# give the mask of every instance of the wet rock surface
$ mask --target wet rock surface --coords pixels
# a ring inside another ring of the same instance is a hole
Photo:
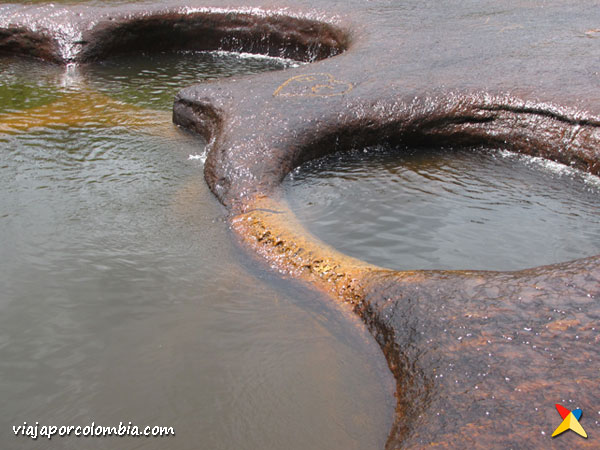
[[[91,4],[64,6],[46,5],[27,7],[16,5],[0,6],[0,53],[29,55],[55,63],[77,63],[94,61],[119,54],[173,50],[230,50],[263,54],[312,61],[332,56],[346,49],[349,44],[350,37],[332,23],[318,20],[314,14],[294,14],[242,6],[229,8],[173,1],[166,4],[162,2],[151,4],[137,3],[102,6]]]
[[[426,282],[400,283],[394,274],[374,276],[369,285],[365,302],[357,308],[366,319],[381,346],[399,357],[390,364],[399,382],[398,421],[388,443],[390,447],[420,447],[433,444],[455,448],[475,447],[522,448],[557,447],[572,445],[593,448],[597,407],[597,378],[593,375],[597,370],[600,317],[597,304],[597,288],[600,282],[599,257],[515,273],[428,273]],[[586,442],[575,435],[554,440],[550,438],[557,418],[552,406],[556,403],[563,403],[589,411],[586,423],[591,437]]]
[[[552,159],[598,175],[600,171],[600,103],[598,67],[600,44],[594,31],[600,22],[600,11],[590,2],[551,1],[542,3],[519,0],[510,6],[487,2],[402,2],[307,2],[291,5],[279,3],[252,10],[258,3],[250,1],[217,11],[167,10],[151,6],[73,7],[80,38],[68,40],[48,24],[43,31],[31,23],[49,23],[39,8],[1,7],[1,50],[25,53],[55,61],[84,60],[115,51],[123,38],[134,52],[143,48],[141,36],[175,36],[172,46],[185,41],[206,34],[211,47],[280,54],[317,62],[295,69],[185,88],[174,101],[174,122],[206,137],[210,145],[204,175],[212,191],[229,208],[231,226],[240,242],[285,276],[303,280],[349,306],[361,316],[381,346],[397,381],[398,413],[386,447],[424,447],[537,448],[598,447],[600,336],[600,257],[595,257],[516,272],[447,271],[396,272],[372,266],[336,252],[308,234],[298,223],[280,195],[280,182],[296,165],[328,153],[378,143],[487,145]],[[551,433],[560,422],[553,403],[583,410],[582,424],[590,437],[586,441],[571,433],[552,440]],[[46,43],[31,51],[34,38]]]

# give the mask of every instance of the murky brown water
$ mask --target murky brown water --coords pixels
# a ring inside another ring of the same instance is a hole
[[[514,270],[595,255],[600,252],[600,179],[555,163],[509,153],[484,149],[463,150],[447,149],[399,149],[371,148],[349,154],[340,154],[307,163],[286,179],[286,194],[299,217],[315,235],[349,255],[386,267],[403,270],[418,269],[469,269]]]
[[[314,292],[299,289],[255,271],[232,242],[223,219],[224,211],[206,187],[202,174],[203,143],[170,125],[170,103],[177,86],[207,78],[283,68],[290,62],[226,55],[169,54],[159,57],[116,60],[86,68],[61,68],[26,60],[2,58],[0,73],[0,255],[0,399],[0,441],[9,448],[114,448],[231,449],[382,448],[393,416],[392,381],[377,345],[337,310],[329,310]],[[176,438],[154,439],[116,438],[112,439],[54,438],[50,443],[12,435],[12,426],[25,422],[52,425],[116,425],[119,421],[175,427]]]

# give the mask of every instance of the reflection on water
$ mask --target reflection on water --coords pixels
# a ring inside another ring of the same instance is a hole
[[[29,59],[23,59],[12,57],[0,57],[0,114],[19,112],[26,108],[34,108],[51,102],[57,99],[64,88],[59,87],[61,79],[68,73],[66,69],[55,65],[42,63]]]
[[[577,172],[565,166],[503,152],[482,149],[468,150],[420,150],[374,148],[343,155],[337,154],[305,164],[285,180],[287,197],[300,218],[314,234],[343,252],[381,266],[404,270],[417,269],[473,269],[512,270],[559,262],[594,255],[600,253],[600,180]]]
[[[179,449],[382,448],[392,415],[389,377],[376,345],[336,312],[325,308],[315,293],[284,286],[249,271],[241,254],[232,244],[223,218],[224,210],[211,195],[202,178],[202,163],[188,157],[203,152],[200,141],[167,123],[157,133],[155,125],[164,113],[143,108],[163,108],[168,117],[167,92],[154,96],[159,83],[125,93],[129,77],[135,87],[143,77],[127,66],[119,76],[119,66],[61,70],[41,63],[4,58],[1,71],[3,108],[0,118],[0,137],[0,280],[0,441],[9,448],[168,448]],[[24,422],[61,425],[114,424],[131,421],[135,424],[173,426],[177,437],[166,439],[54,439],[49,443],[13,437],[11,428]],[[164,67],[182,67],[188,55],[179,55],[180,61],[167,56]],[[152,65],[161,68],[161,58],[152,58]],[[247,63],[246,59],[233,69],[236,74]],[[231,75],[224,65],[220,75]]]

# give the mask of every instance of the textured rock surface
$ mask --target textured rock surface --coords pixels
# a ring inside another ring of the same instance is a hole
[[[376,268],[342,255],[313,238],[299,225],[279,195],[278,186],[287,173],[302,162],[327,153],[378,142],[464,145],[483,144],[556,160],[598,174],[600,167],[600,136],[597,94],[592,92],[597,74],[579,72],[600,49],[573,59],[573,49],[580,45],[574,35],[567,46],[555,40],[564,30],[540,28],[516,32],[485,28],[487,17],[474,17],[450,31],[447,23],[435,22],[442,30],[415,31],[415,19],[395,13],[383,27],[383,19],[363,18],[381,25],[358,37],[346,53],[291,72],[269,74],[235,83],[197,86],[182,91],[175,102],[174,121],[213,139],[204,174],[212,190],[232,211],[232,226],[243,243],[284,274],[307,281],[350,305],[361,315],[380,344],[397,379],[398,413],[388,441],[388,448],[435,446],[455,448],[558,448],[576,445],[593,448],[598,442],[568,435],[553,440],[550,436],[559,419],[553,405],[562,402],[587,410],[588,434],[597,433],[600,320],[600,257],[513,273],[471,272],[395,272]],[[506,14],[521,23],[545,23],[547,13],[569,16],[570,6],[556,2],[547,11],[523,5]],[[575,14],[569,26],[586,28],[585,22]],[[436,5],[428,9],[415,16],[435,15]],[[491,39],[511,41],[503,49]],[[493,45],[488,49],[476,46],[480,41]],[[548,45],[536,49],[537,43],[549,41]]]
[[[180,50],[231,50],[289,57],[301,60],[312,61],[332,56],[346,49],[350,41],[349,36],[329,21],[320,20],[312,13],[296,14],[258,8],[240,7],[223,8],[218,5],[193,5],[197,2],[171,2],[121,4],[104,6],[85,5],[57,6],[51,4],[35,7],[12,5],[0,6],[0,53],[27,55],[58,63],[85,62],[101,59],[117,54],[175,49]]]

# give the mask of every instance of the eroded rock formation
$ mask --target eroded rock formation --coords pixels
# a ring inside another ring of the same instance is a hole
[[[210,5],[82,7],[69,7],[72,17],[48,20],[41,9],[10,6],[0,10],[0,51],[23,53],[59,62],[86,61],[118,52],[171,48],[198,49],[233,49],[293,57],[305,61],[320,61],[291,70],[189,87],[176,96],[173,118],[176,124],[203,135],[210,144],[204,175],[213,192],[230,211],[229,221],[236,237],[262,261],[286,276],[305,281],[359,313],[379,343],[397,380],[397,415],[387,448],[436,446],[458,448],[528,448],[597,447],[600,349],[600,256],[515,272],[453,271],[399,272],[376,267],[346,256],[318,241],[300,226],[279,192],[280,182],[296,165],[328,153],[381,142],[422,144],[487,145],[552,159],[596,174],[600,172],[600,110],[598,62],[600,43],[592,31],[600,22],[599,9],[559,0],[538,5],[524,0],[508,7],[489,2],[455,5],[451,2],[386,4],[373,8],[370,2],[308,2],[288,8],[254,9],[255,1],[210,9]],[[553,404],[559,402],[582,408],[589,440],[573,435],[554,440],[549,436],[559,422]]]

